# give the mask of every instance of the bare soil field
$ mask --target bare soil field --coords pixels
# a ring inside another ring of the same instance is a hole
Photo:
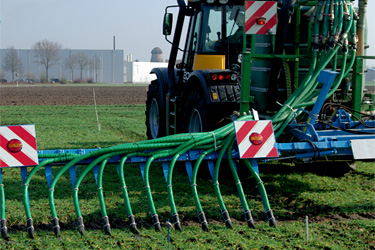
[[[93,105],[95,100],[97,105],[116,105],[139,104],[145,104],[148,86],[126,86],[122,85],[118,86],[94,86],[75,86],[67,85],[47,86],[39,85],[27,86],[23,85],[21,86],[0,86],[0,105],[71,105]]]

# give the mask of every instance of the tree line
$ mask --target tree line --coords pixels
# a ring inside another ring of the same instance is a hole
[[[44,76],[46,81],[49,82],[49,69],[60,61],[60,55],[59,51],[62,49],[62,45],[59,43],[45,39],[35,43],[32,47],[34,54],[35,62],[42,66],[45,70],[45,74]],[[89,66],[95,73],[95,77],[94,81],[97,82],[97,73],[100,68],[101,63],[101,59],[95,55],[91,60],[84,52],[78,52],[73,54],[72,53],[65,59],[63,63],[64,67],[70,71],[70,76],[72,81],[77,81],[82,82],[83,76],[83,71]],[[2,65],[2,69],[11,73],[11,82],[15,82],[15,77],[18,77],[19,74],[24,71],[24,67],[21,59],[19,58],[17,50],[12,46],[11,46],[5,56]],[[74,77],[74,70],[77,65],[80,72],[80,78],[75,80]]]

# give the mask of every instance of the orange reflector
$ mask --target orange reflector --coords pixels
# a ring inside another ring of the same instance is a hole
[[[20,152],[22,148],[22,142],[20,140],[16,139],[13,139],[8,142],[7,147],[10,152],[15,153]]]
[[[256,22],[258,25],[264,25],[266,22],[266,18],[265,17],[261,17],[257,19]]]
[[[212,80],[216,81],[218,78],[217,74],[214,74],[211,76]]]
[[[250,142],[255,145],[259,145],[263,143],[263,139],[262,135],[261,135],[258,133],[255,132],[251,134],[250,137]]]

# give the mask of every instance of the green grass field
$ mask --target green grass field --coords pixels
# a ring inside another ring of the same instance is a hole
[[[239,166],[238,170],[244,190],[256,224],[257,229],[251,229],[246,226],[241,206],[233,180],[227,176],[231,173],[223,166],[220,173],[220,185],[225,204],[233,221],[233,229],[226,229],[222,221],[219,207],[207,169],[203,168],[199,171],[198,190],[203,208],[208,219],[210,232],[203,232],[199,224],[188,178],[184,166],[178,164],[173,176],[173,188],[176,202],[183,228],[182,233],[170,228],[169,249],[176,249],[375,249],[375,162],[357,162],[357,170],[352,170],[345,165],[323,164],[305,164],[277,163],[260,165],[260,170],[278,226],[274,228],[268,227],[256,182],[247,170]],[[53,235],[48,198],[48,189],[43,170],[33,177],[29,187],[30,205],[36,231],[36,239],[29,239],[26,229],[26,218],[22,202],[22,189],[20,171],[16,168],[3,170],[6,201],[6,211],[9,240],[0,239],[0,249],[168,249],[168,232],[167,221],[172,219],[168,202],[163,173],[160,165],[156,164],[152,166],[150,181],[156,208],[162,223],[162,232],[155,232],[148,212],[146,196],[139,167],[135,165],[128,165],[124,168],[132,207],[140,232],[137,236],[130,232],[123,203],[120,184],[115,166],[110,165],[106,168],[103,182],[107,210],[112,229],[112,236],[105,235],[101,228],[101,218],[94,176],[92,173],[84,179],[79,192],[80,204],[87,233],[82,237],[77,231],[75,213],[72,200],[72,187],[68,172],[59,180],[55,192],[55,202],[62,232],[62,240]],[[88,148],[105,147],[127,142],[145,140],[144,105],[130,106],[97,106],[100,132],[94,106],[0,106],[0,125],[25,124],[35,124],[39,149]],[[309,219],[309,238],[307,241],[305,219],[307,215]],[[52,171],[56,173],[60,167],[56,166]],[[86,166],[79,166],[79,171],[83,171]]]

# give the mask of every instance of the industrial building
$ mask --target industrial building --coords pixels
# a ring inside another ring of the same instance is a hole
[[[124,55],[123,50],[77,50],[63,49],[59,51],[59,60],[49,70],[49,79],[63,79],[69,81],[74,81],[81,78],[81,67],[76,63],[74,64],[73,73],[73,77],[68,66],[67,68],[66,61],[70,55],[74,56],[83,53],[89,61],[82,71],[82,81],[87,81],[113,83],[123,83],[124,81],[123,77],[124,73],[123,61]],[[18,80],[33,79],[41,79],[45,78],[45,66],[38,64],[38,58],[35,57],[36,54],[34,50],[30,49],[16,49],[18,56],[22,62],[22,72],[18,72]],[[7,49],[0,49],[0,58],[1,66],[3,65],[5,56],[11,50]],[[12,80],[11,73],[12,72],[1,70],[2,78]]]
[[[81,80],[85,82],[123,83],[151,83],[152,80],[156,79],[155,75],[149,73],[154,68],[158,68],[167,67],[169,63],[163,62],[163,57],[161,49],[157,47],[151,51],[151,57],[149,62],[132,61],[132,54],[128,54],[124,61],[124,54],[123,50],[71,50],[65,49],[59,50],[59,60],[49,70],[49,80],[52,81],[55,79],[64,80],[68,82],[76,82]],[[38,81],[45,78],[45,67],[38,63],[38,59],[34,50],[20,49],[15,49],[22,62],[22,72],[17,72],[18,76],[14,80],[24,81],[31,79]],[[81,77],[81,70],[79,64],[75,61],[73,69],[73,76],[70,68],[66,63],[70,56],[76,56],[80,54],[84,54],[89,62],[82,71],[82,80]],[[11,73],[12,72],[1,70],[1,74],[0,79],[7,79],[9,83],[12,80]],[[2,66],[6,55],[11,50],[7,49],[0,49],[0,61]]]

